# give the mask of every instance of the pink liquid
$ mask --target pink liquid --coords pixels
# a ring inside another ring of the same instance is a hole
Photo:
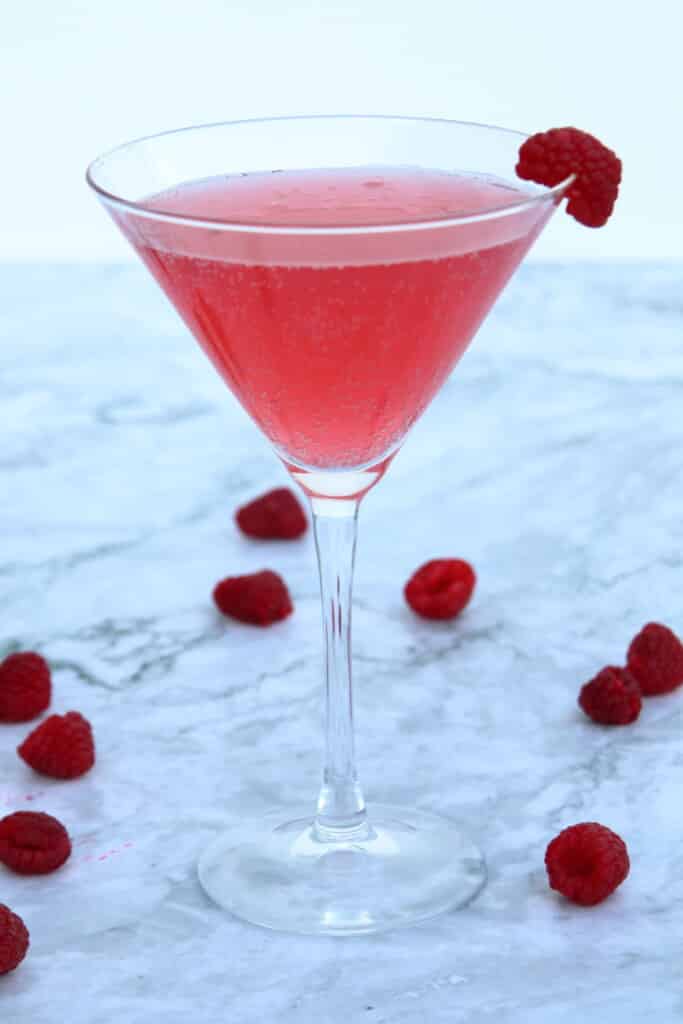
[[[439,219],[508,206],[529,198],[528,194],[503,183],[443,172],[393,167],[320,171],[267,173],[215,178],[183,185],[145,201],[150,209],[245,225],[269,225],[271,232],[157,221],[132,214],[120,214],[118,221],[240,402],[284,456],[310,467],[358,467],[380,459],[398,443],[429,402],[467,346],[489,308],[553,209],[548,201],[474,223],[437,224]],[[362,226],[397,223],[434,221],[429,227],[363,233]],[[315,235],[287,231],[287,225],[316,227]],[[324,231],[341,225],[357,229],[343,233]]]

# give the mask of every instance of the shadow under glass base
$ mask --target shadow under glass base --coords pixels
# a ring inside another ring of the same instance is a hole
[[[404,926],[468,904],[486,883],[486,868],[481,854],[452,821],[430,813],[387,806],[373,806],[367,835],[357,840],[334,842],[317,840],[312,815],[303,814],[283,824],[281,811],[259,820],[240,824],[214,841],[199,861],[199,879],[205,891],[218,904],[244,920],[272,929],[309,934],[348,935],[368,933]]]

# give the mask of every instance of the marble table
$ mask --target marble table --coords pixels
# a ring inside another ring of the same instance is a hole
[[[75,842],[71,863],[52,877],[25,880],[0,871],[0,899],[23,915],[32,933],[32,952],[18,971],[0,981],[0,1016],[18,1024],[205,1024],[282,1021],[288,1024],[539,1024],[679,1022],[683,1014],[683,810],[683,693],[649,701],[635,726],[611,730],[591,725],[575,707],[578,687],[604,664],[622,662],[630,636],[651,618],[683,628],[681,501],[683,490],[683,271],[680,267],[530,266],[523,268],[363,511],[355,608],[355,671],[360,765],[369,800],[412,801],[463,821],[488,855],[489,885],[472,906],[415,928],[365,938],[321,939],[274,934],[243,924],[216,909],[199,890],[194,862],[224,822],[312,798],[318,784],[321,738],[319,607],[311,538],[289,545],[247,542],[232,526],[234,506],[285,479],[283,471],[140,267],[4,266],[0,273],[0,538],[0,655],[19,647],[41,649],[54,667],[54,711],[78,708],[94,723],[98,752],[96,769],[78,783],[57,783],[33,775],[14,753],[28,726],[0,726],[0,809],[44,809],[66,822]],[[590,912],[568,905],[546,888],[544,846],[560,828],[581,820],[599,820],[624,835],[632,856],[632,875],[612,899]],[[402,602],[402,584],[416,565],[438,554],[468,557],[480,576],[474,602],[457,622],[445,625],[416,620]],[[220,620],[209,598],[218,577],[264,567],[277,568],[290,584],[297,610],[285,624],[263,631]]]

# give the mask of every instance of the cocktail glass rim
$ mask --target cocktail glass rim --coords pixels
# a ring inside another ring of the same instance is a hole
[[[239,119],[195,124],[138,137],[111,148],[94,159],[86,169],[86,181],[103,202],[142,218],[218,230],[261,234],[304,235],[347,235],[388,234],[398,231],[421,231],[479,222],[516,214],[554,197],[561,199],[576,177],[573,173],[552,187],[537,187],[537,191],[521,202],[517,201],[467,214],[451,214],[420,220],[399,220],[380,224],[364,223],[341,225],[306,225],[269,223],[264,221],[244,222],[222,218],[197,217],[147,206],[149,195],[136,200],[126,199],[98,183],[97,170],[109,159],[134,147],[168,137],[221,128],[264,125],[283,122],[346,121],[350,120],[407,123],[420,123],[488,130],[517,137],[521,144],[530,135],[514,129],[503,128],[479,122],[455,119],[401,115],[367,114],[331,114],[327,115],[302,115]]]

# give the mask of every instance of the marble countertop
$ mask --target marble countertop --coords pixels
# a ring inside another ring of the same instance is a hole
[[[523,268],[382,482],[363,504],[355,605],[355,663],[359,761],[367,798],[443,811],[463,822],[488,854],[489,885],[471,907],[411,929],[354,939],[299,938],[246,926],[210,905],[195,879],[196,858],[224,822],[315,797],[321,756],[319,611],[312,542],[256,545],[237,535],[231,521],[235,506],[286,476],[141,267],[3,266],[0,275],[0,655],[17,647],[40,649],[54,666],[54,711],[78,708],[94,722],[99,762],[85,779],[68,785],[36,777],[13,753],[28,726],[0,727],[0,809],[42,808],[67,823],[76,844],[71,862],[53,877],[24,879],[0,872],[0,898],[24,917],[32,933],[32,952],[18,971],[0,980],[0,1016],[20,1024],[167,1024],[280,1021],[286,1024],[539,1024],[679,1022],[683,1016],[683,811],[683,693],[649,701],[634,727],[610,730],[591,725],[576,709],[578,687],[604,664],[622,662],[630,636],[652,618],[683,628],[681,501],[683,494],[683,267],[531,266]],[[581,820],[599,820],[621,833],[631,849],[632,875],[612,899],[590,912],[567,904],[547,890],[543,865],[544,846],[562,827]],[[446,626],[419,621],[403,606],[402,585],[414,567],[439,554],[469,558],[480,576],[474,602],[458,621]],[[222,576],[269,566],[284,574],[297,606],[289,621],[264,632],[219,620],[210,603],[211,586]]]

